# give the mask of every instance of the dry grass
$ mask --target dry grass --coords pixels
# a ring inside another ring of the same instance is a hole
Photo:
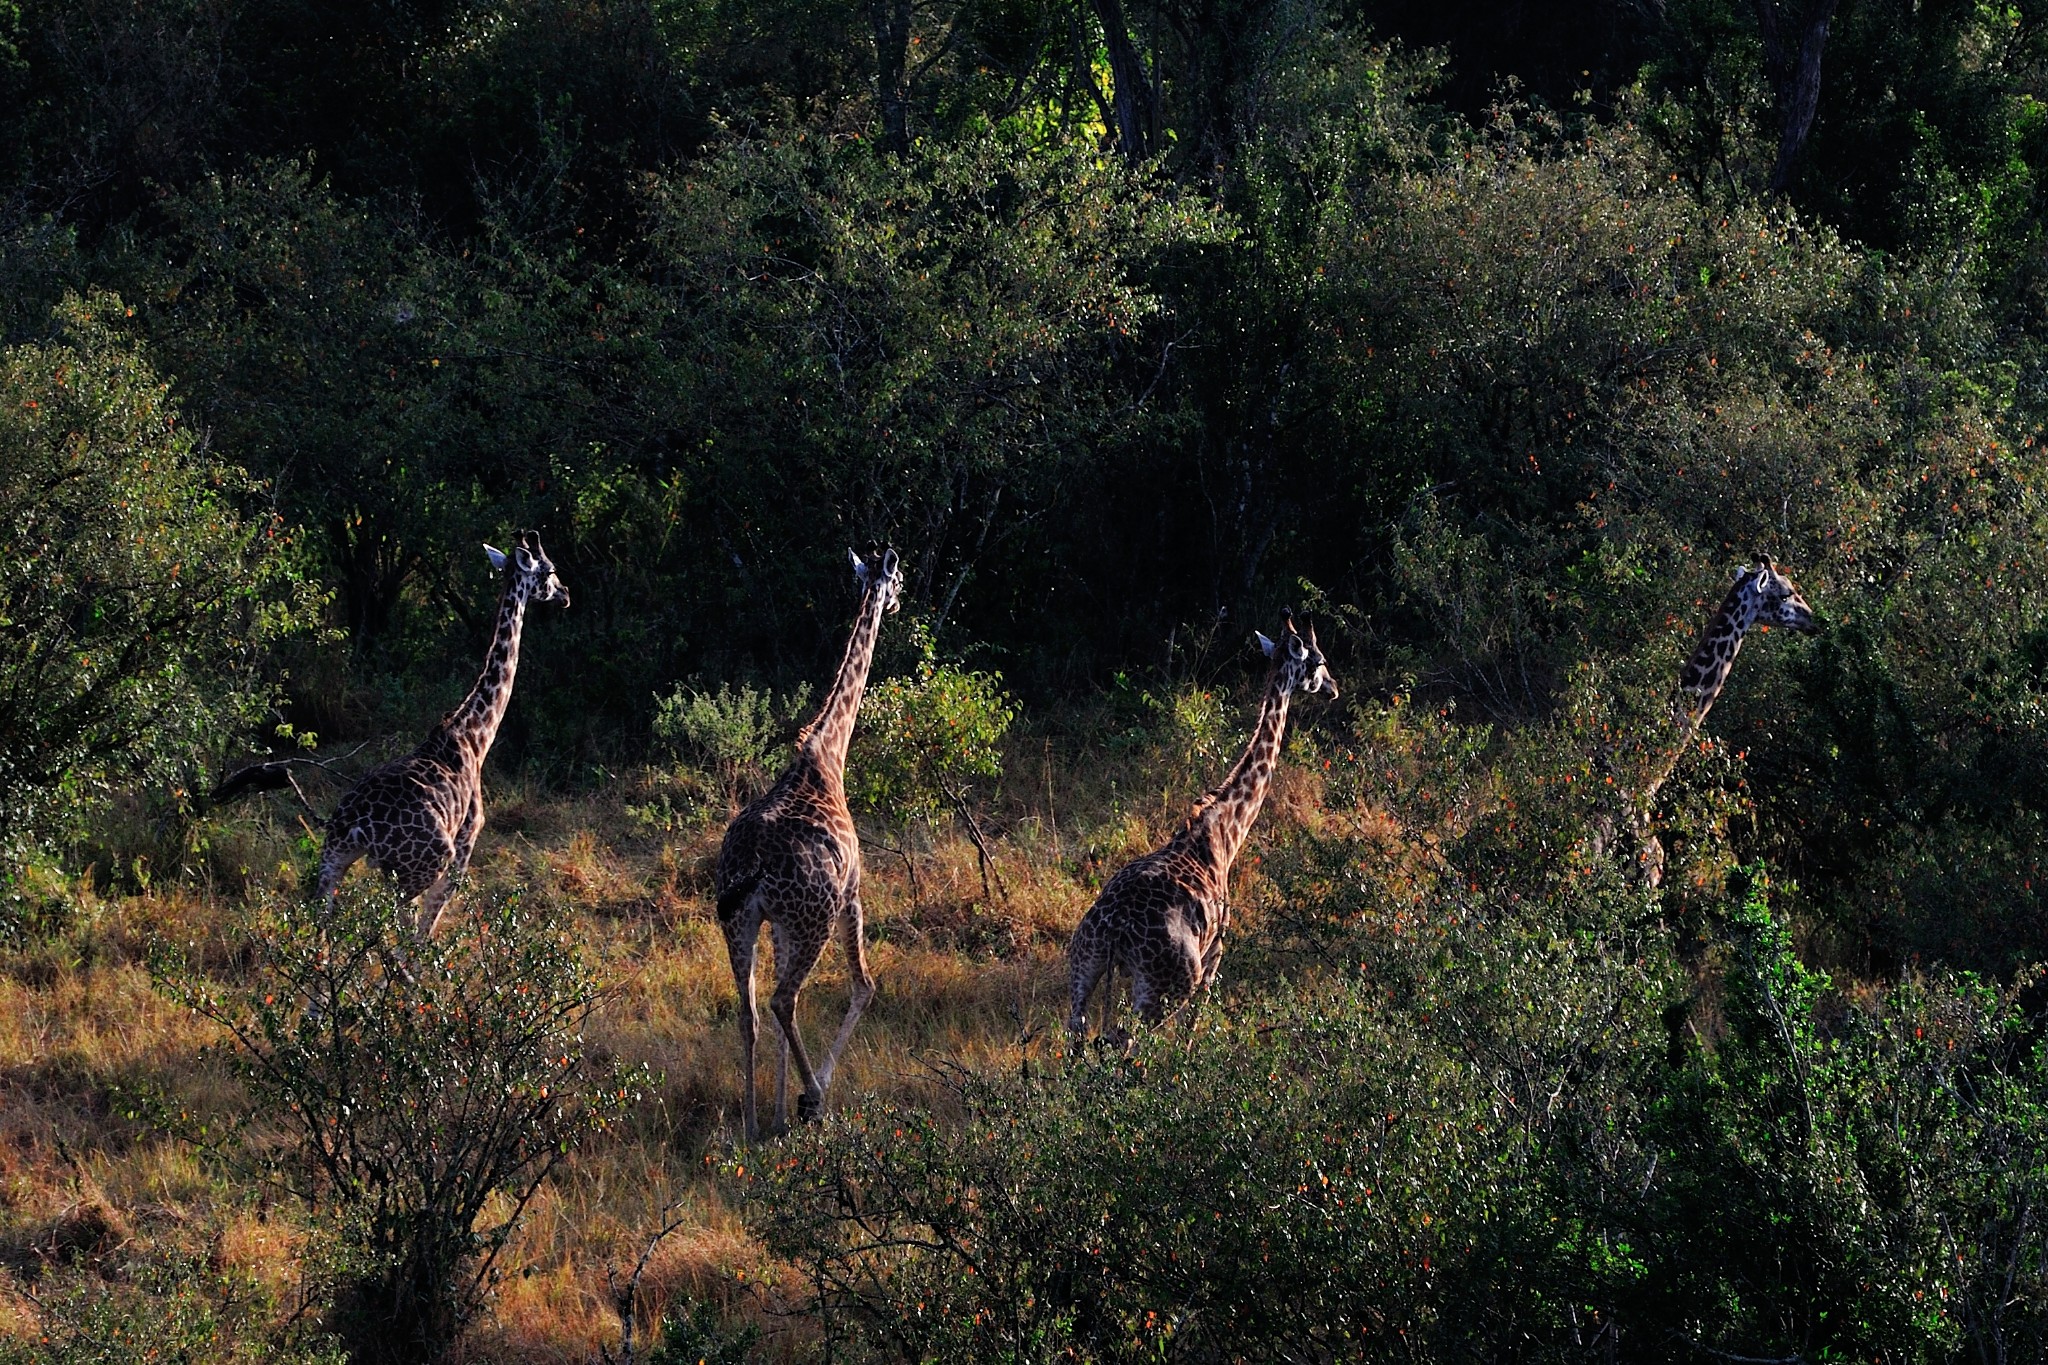
[[[654,777],[643,774],[593,794],[561,799],[502,782],[472,870],[476,887],[542,897],[567,914],[616,993],[589,1031],[593,1045],[656,1072],[660,1083],[630,1119],[584,1149],[535,1201],[509,1254],[491,1313],[462,1344],[465,1360],[588,1362],[619,1330],[605,1268],[631,1266],[668,1209],[687,1215],[642,1276],[640,1310],[645,1323],[679,1300],[710,1301],[731,1319],[757,1322],[772,1356],[800,1355],[806,1334],[776,1290],[791,1279],[750,1236],[707,1159],[735,1139],[740,1096],[733,983],[708,899],[722,812],[649,814]],[[305,1234],[291,1210],[229,1183],[191,1147],[126,1116],[123,1095],[151,1085],[199,1113],[231,1111],[237,1098],[223,1067],[209,1057],[210,1029],[153,989],[143,961],[154,936],[194,946],[208,970],[231,975],[248,968],[237,913],[255,892],[294,892],[315,847],[297,813],[281,804],[243,812],[213,831],[198,878],[126,896],[91,890],[90,878],[67,891],[69,931],[0,960],[0,1332],[29,1328],[21,1290],[49,1267],[184,1254],[252,1277],[288,1302],[297,1292]],[[864,900],[879,994],[846,1055],[832,1096],[929,1097],[931,1059],[1006,1066],[1055,1040],[1064,1010],[1064,941],[1107,872],[1155,843],[1186,810],[1187,784],[1146,779],[1128,801],[1087,756],[1067,765],[1049,746],[983,814],[994,866],[958,831],[886,832],[867,849]],[[821,1043],[845,1008],[845,962],[830,950],[807,989],[800,1019]],[[1314,820],[1317,784],[1294,773],[1273,794],[1277,819]],[[1239,893],[1254,893],[1259,873],[1247,857]],[[763,1055],[763,1102],[771,1105],[772,1055]]]
[[[477,888],[543,896],[568,915],[616,993],[590,1031],[594,1046],[653,1069],[660,1083],[631,1119],[582,1151],[529,1208],[490,1313],[463,1343],[463,1360],[588,1361],[619,1332],[605,1267],[631,1267],[667,1209],[683,1209],[685,1225],[659,1247],[640,1282],[643,1323],[679,1300],[710,1302],[732,1319],[759,1322],[773,1356],[800,1354],[806,1332],[775,1291],[787,1276],[749,1235],[706,1158],[734,1140],[740,1099],[734,988],[708,895],[723,821],[707,811],[683,827],[642,814],[648,781],[640,777],[588,796],[553,799],[509,783],[495,789],[492,817],[472,867]],[[0,959],[0,1333],[34,1328],[23,1292],[54,1267],[110,1267],[124,1260],[190,1256],[249,1277],[291,1303],[306,1239],[292,1212],[230,1182],[196,1149],[130,1116],[129,1095],[151,1088],[200,1113],[232,1111],[239,1097],[209,1048],[214,1031],[154,989],[144,961],[155,939],[184,943],[207,970],[230,977],[249,967],[237,915],[255,892],[296,892],[314,849],[298,813],[279,801],[212,828],[197,876],[130,895],[94,889],[94,875],[60,891],[71,925]],[[1063,1013],[1065,939],[1106,871],[1157,839],[1179,812],[1153,794],[1138,811],[1085,791],[1086,774],[1052,772],[995,797],[985,820],[993,866],[959,833],[888,833],[867,848],[864,893],[872,964],[882,987],[842,1064],[834,1095],[927,1095],[931,1058],[1012,1065],[1034,1031],[1042,1047]],[[846,964],[834,949],[811,978],[800,1019],[821,1043],[846,1002]],[[770,1090],[773,1058],[764,1058],[761,1089]],[[1076,808],[1050,808],[1053,789]]]

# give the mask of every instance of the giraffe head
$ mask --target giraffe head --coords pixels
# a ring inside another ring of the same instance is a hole
[[[483,547],[493,568],[507,575],[509,592],[520,602],[559,602],[565,609],[570,605],[569,593],[556,576],[555,567],[545,554],[536,532],[520,530],[517,534],[514,551],[509,555],[487,544]]]
[[[1323,695],[1331,699],[1338,698],[1339,688],[1328,670],[1326,660],[1317,643],[1312,624],[1305,638],[1296,631],[1292,611],[1285,613],[1283,635],[1278,643],[1255,631],[1255,636],[1261,651],[1278,665],[1287,690],[1298,688],[1306,693]]]
[[[880,594],[882,611],[892,613],[898,610],[903,577],[897,553],[892,548],[886,550],[878,563],[870,564],[849,548],[849,555],[856,579],[864,596],[871,588]]]
[[[1754,624],[1765,627],[1780,626],[1806,634],[1819,633],[1824,627],[1790,578],[1766,557],[1760,556],[1754,569],[1745,568],[1738,577],[1735,591],[1740,597]]]

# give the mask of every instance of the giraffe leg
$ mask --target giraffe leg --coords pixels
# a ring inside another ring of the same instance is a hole
[[[759,1138],[755,1071],[755,1054],[758,1020],[755,978],[755,958],[759,924],[758,919],[742,914],[737,924],[726,927],[728,952],[739,997],[737,1015],[742,1045],[743,1120],[745,1140],[751,1144]]]
[[[1132,972],[1133,1001],[1136,1011],[1147,1025],[1158,1026],[1171,1008],[1177,1008],[1188,1000],[1201,978],[1202,964],[1200,955],[1191,945],[1178,941],[1161,944],[1153,959]]]
[[[857,890],[849,896],[838,921],[842,945],[848,962],[850,981],[850,996],[848,1010],[825,1058],[820,1075],[820,1101],[824,1090],[829,1088],[839,1062],[861,1016],[874,997],[876,988],[866,962],[864,942],[864,915]]]
[[[1134,1041],[1132,1033],[1121,1023],[1118,978],[1118,964],[1113,958],[1109,965],[1103,1003],[1102,1020],[1098,1036],[1108,1045],[1127,1054]],[[1134,1009],[1137,1005],[1139,989],[1139,972],[1127,962],[1124,966],[1123,975],[1128,978]]]
[[[454,879],[453,869],[442,873],[420,893],[420,912],[414,929],[421,943],[431,939],[437,931],[444,908],[454,892]]]
[[[770,1001],[770,1010],[780,1026],[801,1084],[798,1106],[798,1119],[814,1118],[822,1108],[822,1090],[796,1025],[795,1014],[801,988],[822,953],[829,925],[828,916],[817,916],[817,933],[806,933],[800,938],[786,930],[784,920],[773,924],[775,953],[776,985]]]
[[[1192,1048],[1195,1026],[1201,1007],[1207,1000],[1219,971],[1228,916],[1226,907],[1216,936],[1202,952],[1198,977],[1187,1003],[1188,1047]]]
[[[437,934],[443,912],[458,883],[464,876],[484,821],[483,805],[480,790],[473,798],[461,828],[454,839],[450,864],[422,894],[418,933],[423,942]]]
[[[788,1127],[788,1074],[790,1067],[790,1049],[787,1037],[781,1036],[776,1077],[776,1091],[775,1114],[777,1129],[786,1133]]]
[[[1075,934],[1069,949],[1069,984],[1070,1008],[1066,1026],[1074,1049],[1078,1050],[1087,1037],[1087,1009],[1090,998],[1105,974],[1109,976],[1108,996],[1113,997],[1115,985],[1113,958],[1103,948],[1095,934],[1089,932],[1090,926],[1084,921]]]
[[[317,896],[323,912],[331,907],[348,868],[365,856],[366,849],[351,843],[330,838],[323,850],[319,866],[317,884]]]

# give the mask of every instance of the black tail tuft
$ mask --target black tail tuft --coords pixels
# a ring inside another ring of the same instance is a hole
[[[748,898],[759,883],[760,875],[756,873],[742,878],[731,886],[720,892],[717,901],[717,914],[720,922],[729,922],[736,917]]]
[[[209,798],[212,803],[219,804],[233,800],[249,792],[280,789],[293,784],[288,760],[276,760],[241,769],[225,778],[213,790]]]

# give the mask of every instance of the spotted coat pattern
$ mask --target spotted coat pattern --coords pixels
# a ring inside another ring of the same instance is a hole
[[[570,603],[534,532],[522,531],[510,556],[486,546],[486,553],[504,576],[493,638],[479,678],[463,702],[439,720],[411,753],[369,771],[347,793],[326,825],[317,889],[323,902],[334,896],[349,866],[365,857],[394,882],[404,899],[421,898],[418,933],[431,936],[455,884],[467,866],[484,821],[480,771],[509,703],[518,661],[524,611],[528,601]]]
[[[1257,637],[1272,660],[1257,725],[1243,753],[1224,780],[1198,801],[1184,825],[1165,845],[1125,866],[1108,881],[1075,930],[1069,945],[1070,1009],[1067,1028],[1077,1042],[1086,1035],[1088,1001],[1106,975],[1105,1033],[1114,1030],[1115,972],[1122,971],[1131,980],[1134,1008],[1147,1023],[1157,1023],[1169,1009],[1207,989],[1218,971],[1228,916],[1229,871],[1262,805],[1276,767],[1292,695],[1295,690],[1337,697],[1338,691],[1312,633],[1304,641],[1289,618],[1279,644]]]
[[[768,924],[774,953],[775,986],[769,1004],[782,1038],[775,1097],[777,1127],[787,1127],[787,1074],[792,1058],[799,1076],[798,1117],[816,1119],[841,1056],[876,989],[865,959],[859,844],[842,785],[844,764],[883,616],[897,608],[902,578],[896,554],[890,549],[875,567],[851,555],[862,603],[834,683],[814,720],[800,734],[795,758],[769,789],[736,816],[725,833],[716,868],[717,912],[738,990],[744,1088],[743,1118],[748,1141],[759,1137],[755,1061],[758,1021],[754,971],[761,925]],[[836,930],[848,961],[852,991],[847,1012],[822,1062],[814,1067],[794,1022],[799,992]]]

